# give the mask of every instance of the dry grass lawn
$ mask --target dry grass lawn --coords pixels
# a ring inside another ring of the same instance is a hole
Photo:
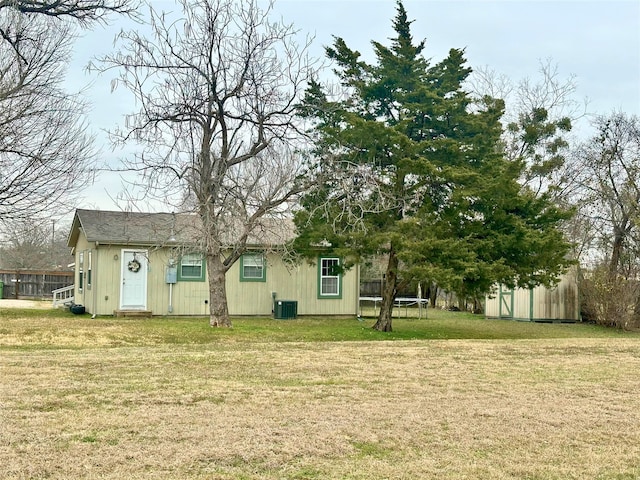
[[[85,337],[82,348],[49,338],[48,348],[36,348],[12,335],[13,326],[0,325],[0,476],[4,479],[519,479],[640,479],[640,341],[639,337],[515,340],[439,340],[359,342],[265,343],[227,340],[203,345],[175,344],[107,346],[101,337]]]

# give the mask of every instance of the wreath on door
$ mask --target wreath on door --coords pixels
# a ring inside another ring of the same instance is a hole
[[[140,262],[134,258],[134,259],[128,262],[128,270],[134,273],[136,273],[140,270],[141,266]]]

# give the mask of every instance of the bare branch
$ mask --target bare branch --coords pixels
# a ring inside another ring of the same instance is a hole
[[[586,115],[588,100],[579,101],[574,98],[577,87],[575,76],[561,77],[557,66],[549,59],[540,62],[538,75],[535,79],[524,78],[515,83],[505,76],[486,68],[476,70],[470,82],[471,89],[479,99],[487,95],[505,101],[505,113],[503,117],[504,130],[503,139],[505,153],[510,160],[524,162],[526,166],[521,182],[523,186],[537,194],[547,193],[559,200],[566,190],[571,187],[565,162],[568,151],[569,132],[576,121]]]
[[[138,3],[131,0],[57,0],[53,1],[21,0],[0,0],[0,9],[13,9],[22,14],[33,14],[62,19],[72,19],[82,27],[86,27],[94,23],[108,24],[108,17],[113,14],[121,14],[136,18],[137,14]]]
[[[0,45],[0,216],[4,221],[32,216],[44,211],[55,205],[61,210],[70,209],[69,200],[83,188],[91,174],[86,162],[93,156],[92,141],[80,116],[85,107],[81,100],[64,92],[60,87],[71,44],[70,26],[36,16],[27,16],[10,9],[0,9],[0,30],[2,34]]]
[[[290,25],[272,22],[269,17],[272,6],[260,10],[257,0],[242,2],[227,0],[181,0],[182,14],[161,12],[150,6],[148,23],[153,35],[145,38],[136,31],[121,32],[117,53],[100,58],[96,69],[102,72],[114,70],[119,74],[115,85],[132,91],[139,106],[138,111],[128,117],[128,124],[110,134],[117,144],[136,142],[145,146],[143,153],[127,162],[127,168],[139,174],[148,196],[163,198],[177,209],[197,212],[202,222],[201,249],[208,259],[211,291],[219,294],[210,304],[220,311],[212,312],[212,322],[228,322],[225,299],[220,298],[220,278],[250,246],[251,238],[261,234],[272,219],[286,213],[301,188],[299,181],[305,168],[298,151],[304,140],[295,113],[302,92],[315,70],[314,63],[306,56],[310,39],[298,46],[296,30]]]
[[[576,160],[577,167],[575,179],[582,189],[577,195],[581,206],[579,212],[581,217],[593,223],[597,232],[590,247],[601,250],[611,273],[616,273],[622,264],[629,261],[638,262],[638,240],[640,221],[640,119],[620,113],[616,113],[599,117],[594,122],[597,134],[579,150]]]

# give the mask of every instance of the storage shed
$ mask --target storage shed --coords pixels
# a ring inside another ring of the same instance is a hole
[[[575,270],[571,270],[562,276],[558,284],[552,288],[541,286],[530,289],[519,288],[511,289],[503,285],[498,285],[495,292],[485,297],[485,317],[490,318],[499,318],[538,322],[575,322],[580,320],[579,295],[577,276]]]

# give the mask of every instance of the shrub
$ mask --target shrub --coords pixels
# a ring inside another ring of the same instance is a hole
[[[583,320],[594,322],[598,324],[623,329],[632,329],[639,327],[640,309],[639,299],[640,295],[640,282],[634,278],[629,278],[619,274],[612,273],[603,265],[589,272],[584,278],[581,285],[582,299],[582,312]]]

